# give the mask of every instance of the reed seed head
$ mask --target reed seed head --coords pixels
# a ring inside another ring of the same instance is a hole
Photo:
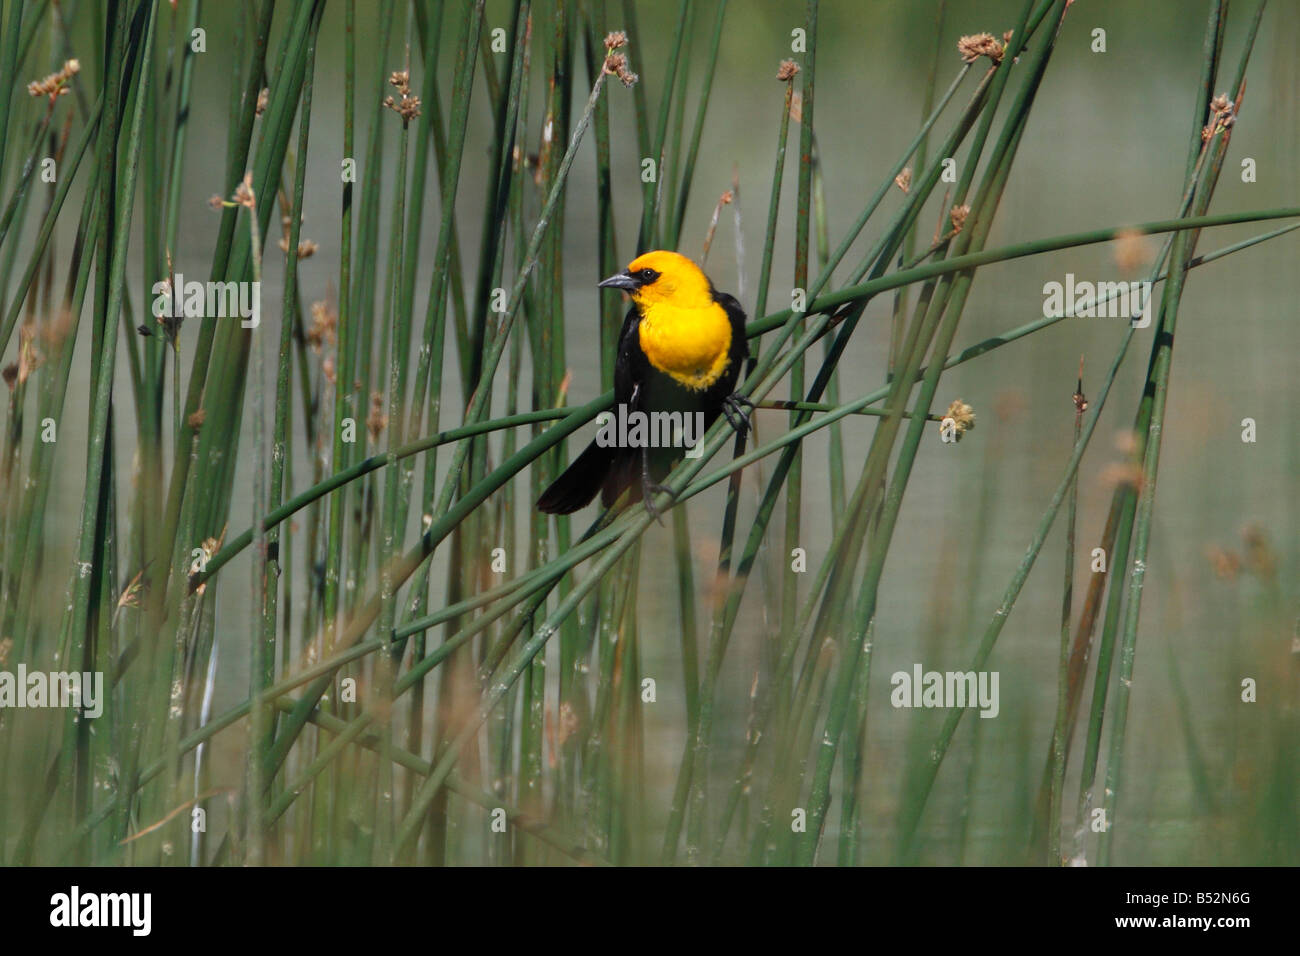
[[[377,442],[388,423],[388,417],[385,413],[383,394],[379,391],[374,391],[371,395],[370,411],[366,421],[367,427],[372,440]]]
[[[1114,259],[1116,266],[1125,272],[1135,272],[1150,263],[1154,257],[1149,237],[1133,230],[1125,230],[1116,236],[1114,248]]]
[[[421,102],[420,97],[411,95],[409,70],[399,70],[390,74],[389,82],[396,90],[401,99],[397,99],[390,95],[385,98],[382,105],[398,114],[406,124],[421,115]]]
[[[976,418],[973,408],[965,403],[959,398],[953,401],[948,408],[943,420],[940,424],[941,432],[946,430],[945,426],[952,428],[955,440],[959,442],[966,432],[975,428]]]
[[[256,205],[256,197],[252,185],[252,173],[247,171],[244,178],[235,191],[234,203],[255,211]]]
[[[964,226],[970,212],[970,208],[969,203],[952,207],[950,214],[950,219],[952,227],[951,236],[960,232]]]
[[[28,94],[34,97],[47,96],[51,103],[59,97],[65,95],[69,92],[68,83],[80,70],[80,65],[78,59],[70,59],[65,61],[61,69],[27,85]]]
[[[307,333],[307,342],[317,354],[321,354],[323,346],[327,343],[332,346],[336,343],[336,332],[338,321],[338,313],[327,301],[321,300],[313,303],[311,307],[312,324]]]
[[[1236,113],[1236,104],[1224,93],[1220,93],[1211,102],[1210,107],[1211,115],[1209,121],[1202,131],[1202,140],[1207,141],[1218,133],[1226,131],[1235,123]]]
[[[985,33],[967,35],[960,38],[957,45],[961,59],[968,64],[972,64],[981,56],[987,56],[994,65],[1000,64],[1004,53],[1004,46],[991,34]]]
[[[19,329],[19,347],[17,360],[4,368],[0,373],[4,381],[11,389],[24,384],[32,373],[43,364],[44,358],[35,343],[36,334],[35,323],[27,320]]]
[[[625,54],[610,51],[607,55],[604,66],[604,72],[609,75],[614,75],[618,77],[625,87],[631,87],[639,80],[638,75],[631,71]]]

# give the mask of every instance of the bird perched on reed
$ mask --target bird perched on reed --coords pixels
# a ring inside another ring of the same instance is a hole
[[[735,385],[748,354],[745,313],[734,297],[717,291],[705,273],[688,258],[672,251],[652,251],[635,258],[624,271],[599,282],[599,288],[623,290],[632,300],[620,334],[614,369],[615,409],[620,414],[678,413],[693,416],[704,425],[695,440],[722,414],[741,433],[748,428],[749,401],[735,392]],[[599,435],[542,494],[536,505],[543,513],[568,514],[585,506],[600,492],[602,504],[609,508],[625,490],[632,489],[630,501],[643,500],[648,510],[658,518],[652,497],[665,489],[660,484],[683,450],[605,441]]]

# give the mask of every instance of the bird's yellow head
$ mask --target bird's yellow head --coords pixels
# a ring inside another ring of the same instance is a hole
[[[675,252],[658,250],[645,253],[631,262],[626,270],[599,283],[600,288],[617,288],[626,291],[637,305],[642,308],[662,303],[684,308],[704,308],[713,304],[713,289],[708,277],[692,260]]]

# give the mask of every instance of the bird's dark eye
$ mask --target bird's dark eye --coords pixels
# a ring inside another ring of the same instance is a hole
[[[652,269],[648,268],[645,268],[639,271],[638,276],[641,280],[643,284],[649,284],[653,282],[659,277],[659,273]]]

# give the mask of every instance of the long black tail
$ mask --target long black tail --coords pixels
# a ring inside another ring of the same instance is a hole
[[[591,502],[598,492],[602,492],[602,503],[607,506],[613,503],[623,489],[634,483],[637,472],[635,466],[636,456],[616,446],[602,446],[593,441],[545,491],[538,500],[537,507],[541,512],[551,514],[567,514],[577,511]]]

